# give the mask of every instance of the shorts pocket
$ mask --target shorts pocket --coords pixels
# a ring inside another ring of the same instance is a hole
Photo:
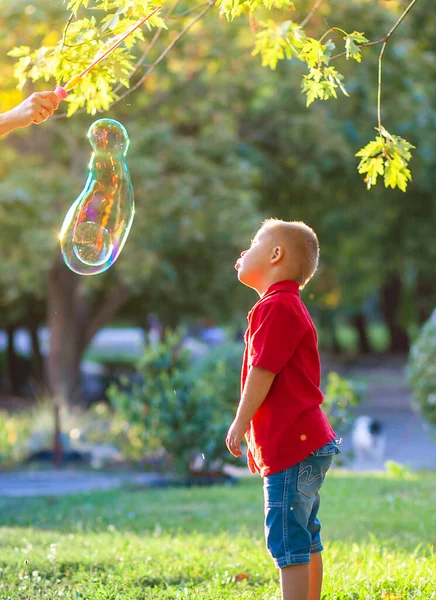
[[[338,446],[339,445],[337,444],[342,442],[342,438],[340,441],[336,442],[336,440],[333,440],[320,448],[311,453],[312,456],[322,456],[335,455],[341,453],[341,451]]]
[[[320,489],[324,480],[325,476],[331,465],[333,460],[333,455],[329,455],[325,456],[309,456],[299,463],[299,467],[297,483],[297,491],[301,493],[304,497],[310,498],[317,493]]]

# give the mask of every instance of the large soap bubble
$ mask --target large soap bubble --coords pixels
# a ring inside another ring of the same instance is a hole
[[[132,185],[125,157],[129,144],[128,133],[121,123],[111,119],[101,119],[92,123],[87,135],[93,150],[89,166],[89,175],[83,190],[70,208],[64,220],[59,237],[64,261],[71,270],[81,275],[93,275],[107,270],[115,261],[121,252],[130,230],[133,220],[135,211]]]

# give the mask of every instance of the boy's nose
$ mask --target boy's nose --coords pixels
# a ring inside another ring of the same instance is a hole
[[[247,252],[247,250],[243,250],[245,251],[242,251],[240,256],[243,257]]]

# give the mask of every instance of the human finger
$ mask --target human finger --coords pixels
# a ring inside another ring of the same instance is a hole
[[[45,114],[45,118],[46,118],[52,115],[54,111],[55,110],[53,105],[52,104],[48,102],[45,102],[41,104],[41,107],[40,112],[42,112]]]
[[[42,120],[42,122],[47,120],[51,115],[53,111],[51,108],[51,110],[45,107],[40,107],[39,111],[38,112],[37,119],[39,116]]]
[[[33,98],[30,104],[30,117],[32,122],[38,124],[46,120],[53,112],[53,107],[49,103],[41,101],[41,98]]]
[[[45,118],[41,115],[43,114],[38,113],[34,115],[32,123],[39,124],[45,121]]]
[[[39,92],[37,93],[39,97],[39,98],[44,100],[44,104],[50,103],[54,111],[58,108],[60,100],[58,96],[52,91],[46,91],[44,92]]]
[[[53,107],[53,110],[56,110],[58,108],[60,101],[59,97],[52,91],[45,93],[45,98],[50,102]]]
[[[234,447],[234,455],[235,457],[239,457],[243,454],[240,447],[240,442],[238,442]]]
[[[237,457],[242,455],[242,453],[240,449],[240,442],[238,442],[234,439],[231,439],[229,449],[233,456]]]

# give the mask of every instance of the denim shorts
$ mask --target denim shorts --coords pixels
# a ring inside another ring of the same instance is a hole
[[[333,439],[332,441],[313,452],[299,463],[287,469],[265,477],[263,481],[265,506],[265,534],[267,548],[273,559],[276,567],[281,568],[294,564],[306,563],[310,561],[310,554],[319,552],[323,550],[320,535],[321,525],[317,516],[320,504],[319,492],[325,476],[333,461],[333,456],[341,452],[337,445],[341,442]]]

